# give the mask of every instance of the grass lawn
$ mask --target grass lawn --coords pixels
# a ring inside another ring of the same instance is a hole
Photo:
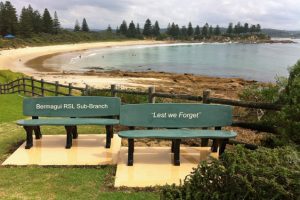
[[[115,166],[81,167],[40,167],[36,166],[20,167],[6,167],[0,166],[0,199],[119,199],[158,199],[160,195],[156,192],[116,189],[113,188],[114,177],[116,168]],[[22,127],[17,126],[15,121],[19,119],[24,118],[22,114],[22,97],[15,94],[11,95],[0,95],[0,164],[25,140],[25,133]],[[54,132],[57,134],[65,134],[64,127],[42,127],[43,134],[50,134]],[[99,126],[83,126],[78,128],[80,134],[95,132],[99,132]],[[100,132],[104,133],[103,126]]]

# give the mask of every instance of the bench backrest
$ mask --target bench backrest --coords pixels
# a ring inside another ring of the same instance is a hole
[[[26,116],[56,117],[89,117],[114,116],[119,115],[120,109],[120,99],[116,97],[110,97],[88,96],[75,96],[69,97],[60,96],[58,97],[47,97],[29,98],[25,98],[23,102],[23,114]]]
[[[213,127],[220,127],[230,125],[232,124],[232,107],[223,105],[203,104],[193,104],[171,103],[164,103],[160,104],[130,104],[121,106],[120,117],[120,124],[127,126],[155,127],[166,128],[180,128]]]

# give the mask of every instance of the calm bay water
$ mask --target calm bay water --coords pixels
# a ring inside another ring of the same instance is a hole
[[[96,49],[79,52],[68,53],[55,56],[44,61],[45,67],[50,67],[59,68],[62,70],[84,71],[92,69],[100,69],[109,70],[116,69],[134,71],[145,71],[149,70],[158,71],[182,73],[189,73],[212,76],[229,77],[239,77],[247,79],[262,81],[275,81],[275,76],[288,76],[288,67],[294,65],[300,57],[300,44],[232,44],[215,44],[171,44],[165,45],[143,46],[115,47],[104,49]]]

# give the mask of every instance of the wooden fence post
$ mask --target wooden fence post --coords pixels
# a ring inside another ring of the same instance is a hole
[[[68,88],[68,95],[71,96],[72,96],[72,83],[69,83]]]
[[[2,84],[0,84],[0,94],[2,94]]]
[[[85,92],[85,96],[88,96],[89,94],[89,87],[86,83]]]
[[[15,91],[15,89],[14,85],[15,87],[15,82],[11,82],[10,84],[11,90],[12,88],[12,93],[16,92]]]
[[[24,97],[26,94],[26,82],[25,77],[22,77],[23,87]]]
[[[116,84],[112,84],[111,87],[111,95],[112,97],[116,97],[117,95],[116,88],[117,88]]]
[[[44,97],[45,96],[44,91],[45,93],[44,86],[44,79],[41,79],[41,96]]]
[[[148,102],[151,103],[155,103],[155,99],[156,100],[154,95],[155,91],[155,87],[153,86],[152,86],[148,88]]]
[[[33,97],[34,95],[34,80],[32,76],[31,78],[31,86],[32,90],[31,91]]]
[[[209,102],[210,92],[212,91],[208,90],[204,90],[203,93],[203,103],[207,104],[211,103]]]
[[[17,82],[18,84],[18,94],[22,93],[21,92],[20,85],[20,77]]]
[[[58,96],[58,92],[59,82],[57,81],[55,81],[55,96]]]

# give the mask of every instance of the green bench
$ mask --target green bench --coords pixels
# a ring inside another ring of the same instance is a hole
[[[133,166],[134,139],[146,138],[165,139],[172,141],[172,145],[171,150],[174,155],[174,165],[180,165],[180,144],[182,139],[193,138],[201,138],[206,144],[209,138],[213,140],[212,148],[212,152],[217,152],[219,149],[219,154],[223,153],[229,138],[234,138],[237,134],[234,132],[221,130],[221,127],[231,125],[232,123],[232,107],[223,105],[201,104],[166,104],[137,104],[136,105],[130,104],[121,106],[120,115],[120,124],[129,127],[130,130],[125,131],[121,131],[117,134],[122,138],[128,139],[128,166]],[[142,127],[149,128],[146,130],[135,130],[135,127]],[[214,130],[210,130],[207,128],[214,128]],[[202,129],[194,129],[196,128],[204,128]]]
[[[42,136],[40,126],[64,126],[67,133],[66,148],[71,148],[72,144],[72,139],[76,139],[78,137],[77,128],[78,125],[105,125],[106,129],[106,148],[110,148],[111,143],[111,139],[113,136],[113,125],[119,124],[119,120],[113,118],[119,116],[120,108],[120,99],[115,97],[106,97],[92,96],[74,97],[68,96],[70,97],[49,97],[29,98],[25,98],[23,102],[23,112],[24,116],[31,116],[33,119],[25,120],[21,120],[17,121],[17,124],[23,126],[26,132],[26,149],[30,149],[33,145],[33,131],[35,134],[35,138],[39,140]]]

